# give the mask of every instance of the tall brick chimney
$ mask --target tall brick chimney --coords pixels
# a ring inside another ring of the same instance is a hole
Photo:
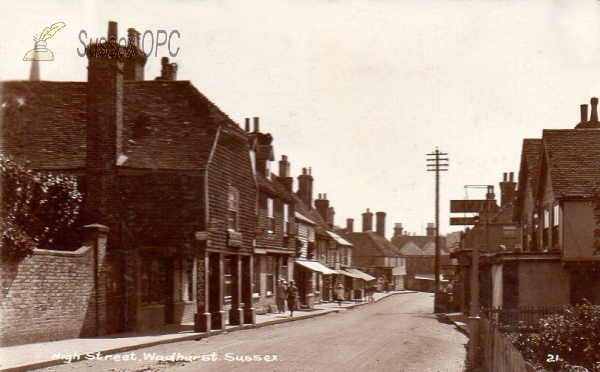
[[[330,204],[326,194],[321,194],[319,193],[317,198],[314,202],[315,207],[317,211],[326,222],[329,223],[330,221],[330,215],[329,204]]]
[[[435,228],[434,223],[428,223],[427,226],[426,231],[426,235],[429,236],[435,236]]]
[[[328,214],[329,218],[327,221],[328,225],[330,229],[333,229],[334,225],[335,215],[335,210],[331,205],[328,209]]]
[[[355,220],[351,218],[347,218],[346,223],[347,221],[347,226],[346,228],[347,232],[353,232],[354,221]]]
[[[395,223],[394,230],[394,236],[402,236],[403,234],[403,227],[402,223]]]
[[[88,60],[87,106],[86,167],[86,194],[84,210],[84,219],[86,224],[98,223],[110,227],[109,244],[117,243],[113,237],[120,233],[118,202],[117,162],[123,153],[123,88],[124,72],[122,63],[118,58],[89,54]],[[117,22],[109,22],[108,40],[112,37],[118,40]],[[93,44],[97,49],[99,44]]]
[[[379,236],[384,237],[385,237],[385,231],[386,213],[384,212],[376,212],[376,232]]]
[[[516,197],[516,188],[517,184],[514,180],[514,172],[510,172],[509,176],[507,178],[507,173],[503,173],[503,182],[500,182],[501,198],[501,207],[509,203],[513,203]]]
[[[311,174],[311,168],[302,168],[302,174],[298,178],[298,189],[297,194],[299,198],[303,201],[308,208],[313,209],[312,201],[313,189],[313,178]]]
[[[128,44],[127,51],[133,51],[134,55],[128,55],[123,58],[124,66],[124,79],[128,81],[144,81],[144,69],[147,59],[145,54],[140,47],[140,33],[133,28],[128,28],[128,38],[127,42]]]
[[[372,231],[373,229],[373,213],[367,208],[366,212],[362,214],[363,220],[363,226],[362,230],[363,232]]]
[[[282,157],[279,163],[279,174],[277,177],[277,181],[285,187],[288,192],[293,192],[293,178],[289,176],[290,170],[290,163],[286,155],[282,155]]]

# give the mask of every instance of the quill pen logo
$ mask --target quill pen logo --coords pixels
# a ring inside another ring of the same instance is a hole
[[[39,38],[34,37],[35,45],[34,49],[27,52],[22,61],[54,61],[54,56],[52,51],[46,48],[46,40],[50,39],[57,32],[61,29],[67,25],[63,22],[57,22],[48,27],[45,28]]]

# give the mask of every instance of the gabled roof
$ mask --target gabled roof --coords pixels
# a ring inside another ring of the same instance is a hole
[[[127,159],[121,166],[126,168],[190,170],[202,168],[207,165],[218,127],[245,135],[241,128],[215,105],[193,87],[189,81],[124,81],[123,86],[123,152]],[[0,146],[17,161],[26,161],[31,169],[79,169],[84,167],[86,152],[87,98],[87,82],[51,82],[10,81],[0,83]]]
[[[593,182],[598,180],[600,173],[600,129],[574,129],[572,130],[543,130],[542,153],[543,159],[540,159],[540,164],[546,164],[549,171],[553,193],[557,196],[585,196],[589,194],[589,188]],[[540,171],[538,175],[537,190],[540,191],[541,178],[545,172]]]
[[[404,245],[404,246],[400,248],[401,254],[402,252],[405,256],[416,255],[422,255],[423,250],[413,242],[409,242]]]
[[[343,237],[354,245],[354,255],[358,256],[387,257],[401,257],[402,253],[399,253],[394,245],[386,239],[371,231],[365,232],[348,232],[343,235]]]
[[[275,175],[272,175],[271,179],[268,179],[258,172],[256,176],[257,181],[260,191],[264,192],[272,196],[278,197],[288,202],[293,203],[297,203],[293,193],[287,191],[286,188],[277,181]]]
[[[431,243],[435,244],[435,236],[421,235],[420,236],[414,235],[399,235],[391,237],[391,241],[398,249],[402,249],[406,244],[411,243],[415,245],[422,250],[426,249],[426,246]],[[442,248],[446,248],[446,238],[440,235],[440,244]]]
[[[540,156],[542,140],[540,139],[524,139],[523,141],[520,166],[518,184],[517,196],[515,202],[514,215],[515,220],[521,220],[521,210],[526,196],[526,186],[529,181],[532,191],[536,190],[537,179],[539,170]]]

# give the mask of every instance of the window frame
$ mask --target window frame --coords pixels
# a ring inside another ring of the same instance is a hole
[[[239,231],[239,192],[236,187],[230,186],[228,190],[228,198],[227,205],[228,213],[227,217],[228,225],[228,230],[233,231]]]

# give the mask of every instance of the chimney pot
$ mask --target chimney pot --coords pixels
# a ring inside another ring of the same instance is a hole
[[[590,102],[591,102],[592,109],[591,107],[591,113],[590,122],[598,122],[598,110],[597,112],[598,99],[597,97],[593,97]]]
[[[376,232],[379,236],[384,237],[385,237],[385,227],[386,213],[384,212],[377,212],[376,215]]]
[[[245,130],[246,132],[250,132],[250,118],[245,118]]]
[[[254,132],[258,132],[260,131],[259,124],[259,117],[254,117]]]
[[[505,173],[507,172],[503,173],[503,181],[506,182],[507,182],[507,173]]]
[[[109,41],[112,37],[113,38],[118,41],[118,23],[114,21],[109,21],[108,32],[108,39]]]
[[[350,218],[347,218],[347,232],[353,232],[353,227],[354,219]]]
[[[514,172],[510,172],[509,175],[509,180],[510,182],[514,182]]]
[[[363,232],[372,231],[373,218],[373,214],[368,210],[368,207],[366,212],[362,214],[363,220]]]
[[[588,105],[586,104],[581,104],[580,107],[580,123],[583,124],[587,123],[588,119]]]

